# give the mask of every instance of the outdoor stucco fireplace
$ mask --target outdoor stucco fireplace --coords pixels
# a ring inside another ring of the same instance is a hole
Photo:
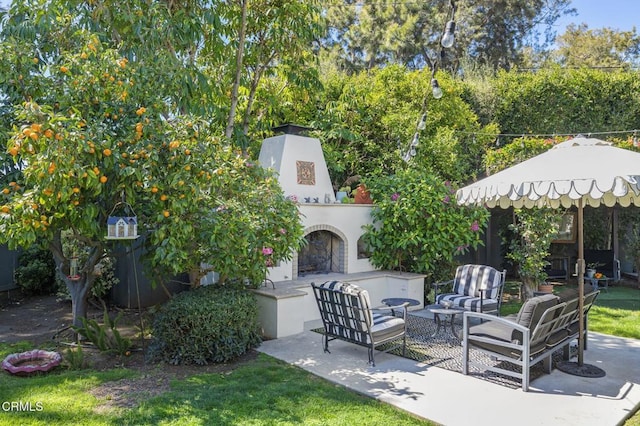
[[[285,195],[297,199],[307,245],[294,255],[291,262],[282,262],[269,270],[269,279],[275,282],[291,280],[315,274],[340,273],[351,273],[375,270],[367,258],[358,253],[358,242],[364,232],[363,225],[371,224],[371,205],[342,204],[336,201],[335,195],[319,140],[296,134],[285,134],[263,140],[259,161],[261,165],[275,170]]]
[[[306,322],[319,320],[319,312],[309,283],[339,280],[356,283],[368,291],[371,299],[378,303],[385,297],[409,297],[422,302],[416,309],[422,307],[424,284],[424,275],[377,270],[370,262],[367,247],[363,243],[364,225],[372,225],[371,204],[344,204],[336,201],[335,195],[319,140],[297,134],[284,134],[263,140],[258,162],[264,167],[273,169],[286,196],[297,200],[306,246],[292,255],[291,261],[282,261],[268,269],[268,278],[273,284],[255,290],[258,302],[260,320],[264,335],[270,338],[277,338],[302,332]]]

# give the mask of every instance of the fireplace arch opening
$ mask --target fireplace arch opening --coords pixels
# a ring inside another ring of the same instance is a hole
[[[339,273],[346,273],[347,255],[346,238],[338,233],[340,231],[329,229],[315,229],[305,235],[306,244],[297,254],[297,275],[301,277],[314,274]]]

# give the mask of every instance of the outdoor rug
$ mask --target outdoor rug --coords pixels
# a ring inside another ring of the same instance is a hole
[[[405,357],[419,362],[426,365],[442,368],[462,374],[462,343],[452,334],[448,321],[443,323],[437,334],[433,337],[437,327],[432,319],[409,314],[407,318],[407,343]],[[475,377],[513,388],[520,388],[521,384],[517,379],[490,371],[482,370],[470,365],[469,375]],[[470,349],[470,358],[485,365],[495,365],[506,370],[520,371],[520,367],[508,362],[495,360],[482,352]],[[541,362],[531,367],[530,378],[531,382],[545,373]],[[554,364],[562,359],[562,350],[553,355]],[[402,356],[402,348],[388,350],[395,355]],[[456,333],[461,332],[461,323],[453,325]],[[323,327],[311,330],[323,334]],[[384,345],[377,349],[386,350]]]

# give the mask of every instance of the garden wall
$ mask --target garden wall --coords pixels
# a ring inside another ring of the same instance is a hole
[[[18,265],[18,261],[19,251],[9,250],[6,245],[0,245],[0,291],[4,291],[16,289],[17,287],[14,280],[14,272]]]

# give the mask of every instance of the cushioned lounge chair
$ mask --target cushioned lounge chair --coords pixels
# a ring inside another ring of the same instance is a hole
[[[375,367],[374,350],[381,345],[395,341],[401,342],[396,345],[391,345],[383,351],[385,352],[398,347],[402,347],[404,356],[406,345],[406,308],[409,302],[398,306],[388,306],[372,308],[369,297],[368,292],[356,285],[338,281],[328,281],[319,285],[312,282],[312,286],[324,326],[324,351],[329,352],[329,341],[339,339],[367,347],[369,356],[369,363]],[[402,313],[400,317],[387,314],[392,310]]]
[[[489,266],[468,264],[459,266],[456,270],[455,278],[450,281],[434,284],[437,293],[437,289],[445,284],[453,283],[453,289],[451,293],[436,294],[435,300],[436,304],[441,304],[442,301],[449,301],[453,303],[453,307],[459,308],[474,312],[491,313],[499,315],[504,284],[506,276],[506,269],[501,272]]]

